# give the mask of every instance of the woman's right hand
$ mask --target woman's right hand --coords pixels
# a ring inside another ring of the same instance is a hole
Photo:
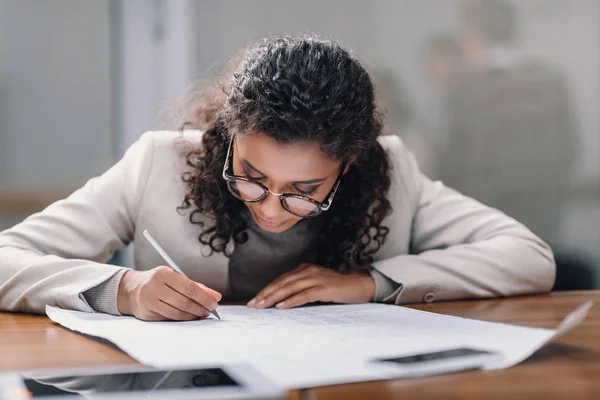
[[[211,311],[218,307],[217,303],[223,296],[218,292],[192,280],[180,274],[167,266],[160,266],[148,271],[141,271],[129,270],[122,276],[118,291],[117,302],[119,313],[126,315],[132,315],[141,320],[150,321],[170,320],[187,321],[207,317]]]

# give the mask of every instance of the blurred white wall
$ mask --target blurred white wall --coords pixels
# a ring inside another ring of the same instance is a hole
[[[119,147],[121,155],[144,131],[156,129],[159,123],[158,111],[168,102],[172,101],[197,77],[194,70],[197,41],[195,33],[197,3],[193,0],[157,1],[135,0],[115,2],[115,17],[118,28],[115,52],[118,59],[118,125],[120,133]]]
[[[114,162],[113,151],[111,96],[110,12],[108,0],[88,1],[55,0],[51,1],[21,0],[0,0],[0,156],[1,161],[0,186],[51,186],[74,187],[80,185],[92,176],[105,169]]]
[[[7,37],[8,33],[7,25],[5,21],[7,13],[8,5],[6,1],[0,1],[0,121],[4,121],[7,119],[8,101],[7,93],[8,89],[7,64],[6,60],[8,56],[8,42],[5,38]],[[0,124],[0,185],[1,187],[8,178],[8,160],[5,155],[8,144],[8,134],[5,129],[2,129]]]

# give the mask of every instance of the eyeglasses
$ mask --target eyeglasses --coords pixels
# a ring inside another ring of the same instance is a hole
[[[228,149],[223,171],[223,178],[227,182],[227,186],[232,195],[238,199],[250,203],[254,203],[262,201],[270,194],[279,197],[282,206],[285,210],[294,215],[303,218],[309,218],[317,216],[323,211],[327,211],[331,206],[347,163],[342,163],[340,172],[335,183],[323,203],[308,197],[292,193],[275,193],[265,186],[246,177],[233,175],[233,157],[231,157],[234,138],[232,137]]]

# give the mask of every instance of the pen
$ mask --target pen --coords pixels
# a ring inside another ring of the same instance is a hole
[[[169,265],[172,269],[184,276],[186,275],[177,265],[171,258],[158,243],[154,238],[149,232],[148,230],[144,230],[143,234],[150,243],[154,248],[163,258]],[[208,311],[219,319],[221,319],[219,315],[216,310]]]

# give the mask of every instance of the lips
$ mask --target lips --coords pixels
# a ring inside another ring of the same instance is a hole
[[[253,213],[254,215],[256,220],[260,225],[271,228],[276,228],[281,226],[286,222],[273,222],[260,217],[259,215],[254,212]]]

